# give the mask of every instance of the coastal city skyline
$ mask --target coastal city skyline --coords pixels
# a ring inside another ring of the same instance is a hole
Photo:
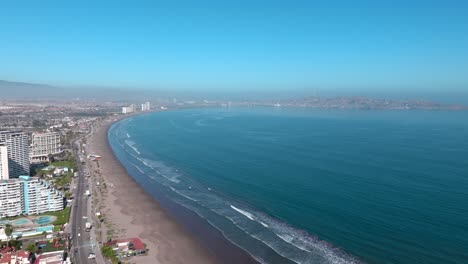
[[[288,0],[188,1],[112,0],[88,1],[7,1],[0,6],[0,221],[0,264],[367,264],[465,264],[468,259],[468,158],[468,2],[452,0],[403,1],[337,0],[326,1]]]

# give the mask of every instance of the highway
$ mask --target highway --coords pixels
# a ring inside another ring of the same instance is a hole
[[[72,243],[73,247],[72,251],[75,259],[75,263],[81,264],[88,263],[96,263],[103,264],[105,263],[99,250],[99,246],[96,240],[93,229],[89,232],[85,232],[85,223],[88,221],[92,223],[94,229],[93,214],[91,196],[85,195],[86,190],[90,190],[92,192],[92,181],[86,177],[86,170],[85,166],[81,164],[79,157],[80,157],[81,149],[79,142],[83,137],[73,140],[72,147],[72,151],[77,163],[77,169],[79,176],[74,179],[74,199],[72,203],[71,224]],[[96,259],[88,259],[90,253],[96,253]],[[86,136],[91,133],[92,129],[90,129]]]

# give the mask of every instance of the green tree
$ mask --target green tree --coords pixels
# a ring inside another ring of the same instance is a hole
[[[27,245],[25,249],[27,251],[31,253],[36,253],[38,250],[38,248],[35,243],[31,243]]]
[[[13,226],[9,224],[5,225],[5,228],[4,228],[6,236],[7,236],[7,247],[9,247],[9,241],[13,232]]]
[[[102,247],[101,248],[101,252],[104,257],[110,259],[112,263],[118,263],[118,258],[117,258],[113,249],[111,246],[106,245]]]

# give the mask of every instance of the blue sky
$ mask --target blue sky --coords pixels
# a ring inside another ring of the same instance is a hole
[[[3,1],[0,10],[0,79],[44,83],[65,86],[93,86],[226,91],[284,91],[289,90],[312,91],[369,91],[373,92],[404,91],[418,92],[439,91],[468,91],[468,1],[462,1],[273,1],[246,0],[228,1],[86,1],[42,1]]]

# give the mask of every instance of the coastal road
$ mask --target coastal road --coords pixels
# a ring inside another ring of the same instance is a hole
[[[75,197],[72,206],[71,233],[73,237],[72,241],[73,243],[73,248],[75,259],[75,263],[81,264],[88,263],[105,263],[99,251],[99,246],[93,234],[94,230],[93,229],[89,232],[85,232],[85,223],[88,221],[94,224],[93,221],[91,198],[85,195],[86,190],[92,190],[91,181],[86,179],[85,167],[81,163],[79,159],[81,152],[81,147],[79,142],[83,137],[73,140],[72,147],[73,154],[77,162],[78,180],[74,194]],[[95,253],[97,258],[95,259],[88,259],[89,253]],[[85,137],[92,133],[91,127],[89,131]]]

